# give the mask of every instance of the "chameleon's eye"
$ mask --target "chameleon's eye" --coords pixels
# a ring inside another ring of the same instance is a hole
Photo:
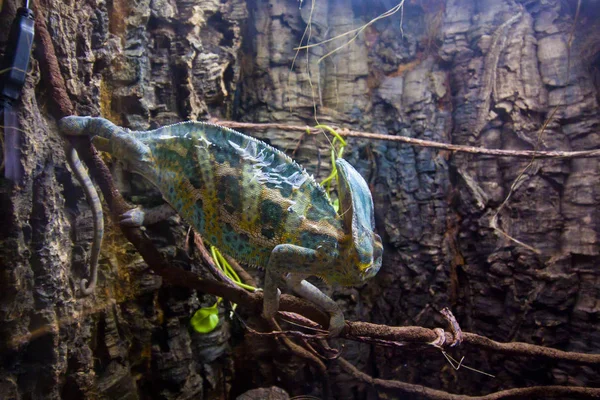
[[[376,261],[380,258],[382,257],[383,249],[382,242],[380,236],[374,233],[373,236],[374,240],[373,247],[374,251],[373,252],[373,259]]]
[[[367,280],[375,276],[378,272],[381,266],[382,262],[382,257],[383,249],[380,237],[376,234],[372,232],[371,240],[372,252],[370,261],[370,265],[362,273],[362,281]]]

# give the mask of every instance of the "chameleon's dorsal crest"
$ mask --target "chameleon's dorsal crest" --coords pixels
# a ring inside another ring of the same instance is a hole
[[[375,225],[374,216],[374,208],[372,198],[367,184],[362,176],[346,161],[342,159],[337,159],[336,164],[339,173],[338,186],[338,194],[340,202],[340,207],[339,212],[344,221],[345,228],[352,232],[354,236],[358,234],[361,229],[373,229]]]

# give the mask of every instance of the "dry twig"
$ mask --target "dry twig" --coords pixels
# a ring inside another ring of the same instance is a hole
[[[600,389],[596,388],[592,388],[568,386],[540,386],[505,390],[482,396],[471,396],[452,394],[439,390],[395,380],[389,380],[374,378],[360,371],[346,360],[340,357],[338,361],[343,369],[352,376],[377,388],[388,392],[397,393],[420,395],[424,398],[438,400],[458,400],[462,399],[475,400],[490,400],[532,398],[563,398],[568,395],[571,398],[600,398]]]
[[[600,149],[577,151],[557,151],[513,150],[493,149],[471,146],[459,145],[426,140],[407,137],[373,133],[343,129],[335,129],[340,136],[377,140],[392,141],[405,143],[416,146],[434,148],[456,152],[503,157],[530,158],[535,157],[539,159],[560,159],[589,158],[600,157]],[[215,120],[211,120],[211,122],[219,125],[236,129],[262,130],[273,129],[304,132],[309,131],[316,134],[320,132],[320,130],[306,126],[291,125],[279,123],[248,123],[232,121]]]

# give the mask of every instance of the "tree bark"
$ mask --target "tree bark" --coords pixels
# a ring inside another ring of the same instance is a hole
[[[600,1],[574,1],[423,0],[406,2],[404,9],[367,27],[354,41],[323,58],[353,36],[297,52],[293,48],[316,43],[357,28],[399,3],[388,0],[369,1],[215,0],[87,0],[76,2],[39,0],[36,11],[44,14],[71,100],[78,115],[100,115],[130,129],[146,129],[190,119],[231,119],[244,122],[316,125],[316,121],[361,131],[503,150],[591,150],[600,144]],[[212,297],[166,284],[150,270],[115,227],[108,226],[95,296],[81,297],[77,290],[80,279],[88,277],[87,261],[92,233],[91,211],[65,163],[52,106],[35,52],[19,109],[24,179],[18,186],[0,178],[0,393],[7,398],[232,398],[250,389],[277,385],[292,395],[322,395],[314,371],[302,360],[279,351],[271,338],[245,337],[239,323],[230,323],[223,310],[219,327],[208,336],[192,332],[188,322],[197,308],[215,303]],[[346,319],[391,325],[446,326],[438,311],[449,306],[463,329],[503,342],[520,341],[571,351],[599,353],[599,306],[600,162],[597,158],[533,160],[458,153],[396,142],[351,138],[344,155],[367,179],[374,196],[378,231],[385,241],[384,264],[378,276],[360,288],[331,288],[321,285],[345,310]],[[439,352],[395,349],[344,341],[343,356],[361,371],[381,379],[396,379],[458,394],[486,394],[503,388],[572,384],[593,386],[597,379],[594,368],[456,348],[452,356],[496,378],[451,367]],[[271,129],[247,132],[291,154],[320,180],[328,175],[330,144],[324,136]],[[174,267],[204,274],[200,264],[186,254],[186,228],[177,217],[146,230]],[[330,377],[336,399],[376,398],[375,389],[352,378],[331,361]],[[152,187],[113,166],[120,191],[135,204],[160,204],[160,195]],[[0,45],[5,44],[18,1],[4,0],[0,20]],[[491,225],[496,213],[503,235]]]

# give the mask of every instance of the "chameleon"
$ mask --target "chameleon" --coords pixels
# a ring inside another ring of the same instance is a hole
[[[259,140],[228,128],[209,123],[192,121],[179,123],[147,131],[133,131],[117,126],[105,118],[69,116],[61,119],[58,125],[62,135],[86,135],[92,137],[99,150],[106,151],[131,171],[140,175],[156,186],[167,203],[210,244],[240,262],[265,269],[265,276],[262,315],[268,319],[273,318],[279,308],[280,289],[285,287],[323,309],[330,315],[329,331],[332,336],[338,335],[345,327],[345,319],[338,304],[305,279],[310,276],[316,276],[327,282],[350,286],[359,284],[375,276],[381,267],[383,248],[381,238],[375,231],[374,207],[371,193],[363,177],[345,160],[337,159],[339,214],[335,210],[327,193],[306,170],[281,151]],[[121,224],[135,226],[143,224],[144,211],[134,208],[121,216]]]

